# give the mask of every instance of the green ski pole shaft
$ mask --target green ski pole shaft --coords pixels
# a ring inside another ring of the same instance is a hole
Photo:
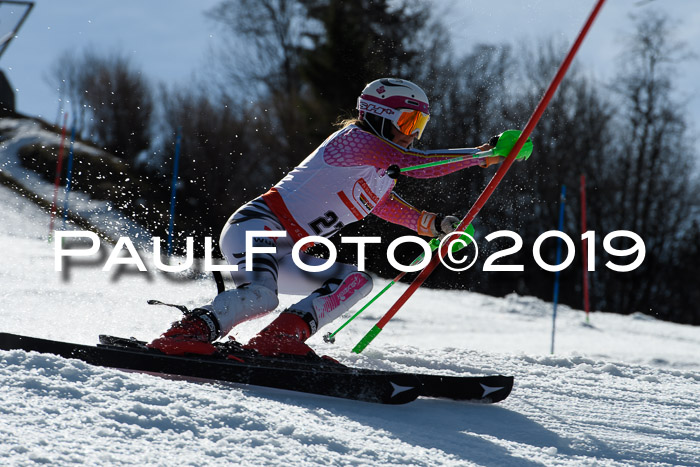
[[[493,150],[489,150],[469,155],[456,157],[412,166],[400,168],[394,165],[387,169],[387,173],[389,177],[396,178],[399,174],[410,171],[454,163],[463,161],[467,159],[482,158],[488,157],[494,155]]]
[[[400,281],[406,274],[406,271],[402,272],[388,284],[366,304],[344,323],[334,332],[324,335],[324,341],[332,343],[335,341],[335,335],[343,329],[380,297],[396,283]],[[429,243],[432,252],[439,247],[439,242],[437,238],[433,238]],[[415,265],[424,259],[424,253],[421,253],[410,265]]]
[[[352,350],[352,352],[360,354],[369,344],[382,330],[384,326],[394,315],[387,316],[388,312],[377,324],[370,329],[367,333],[356,345]],[[456,245],[451,247],[452,251],[457,251],[467,246],[471,241],[471,236],[473,239],[474,229],[470,223],[464,231],[469,237],[463,236],[459,238],[464,242],[462,245]],[[433,246],[433,242],[435,242],[435,247],[433,251],[439,247],[441,243],[436,239],[431,240],[431,249]]]
[[[400,168],[396,165],[390,166],[387,170],[387,174],[393,178],[397,178],[401,173],[463,161],[467,159],[479,159],[494,156],[507,157],[512,149],[515,145],[521,133],[521,130],[507,130],[491,139],[496,138],[495,145],[492,141],[493,148],[485,151],[481,151],[470,155],[466,155],[407,167]],[[524,160],[528,159],[532,152],[533,148],[532,142],[529,138],[518,153],[517,160]]]
[[[358,316],[363,312],[397,282],[406,274],[402,273],[398,276],[388,284],[376,295],[335,331],[327,334],[323,337],[325,342],[334,343],[335,339],[335,335],[343,329]]]

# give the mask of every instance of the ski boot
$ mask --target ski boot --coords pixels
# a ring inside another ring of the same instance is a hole
[[[186,313],[182,319],[173,323],[170,328],[159,337],[146,346],[150,348],[158,350],[168,355],[179,355],[190,354],[213,355],[218,349],[211,343],[218,338],[220,334],[219,325],[211,313],[204,309],[195,309]]]
[[[372,283],[371,277],[362,272],[353,272],[342,281],[331,279],[310,295],[280,314],[276,319],[253,338],[243,347],[255,351],[264,356],[296,355],[316,359],[321,358],[304,342],[326,324],[332,321],[348,310],[371,291]]]
[[[175,306],[186,314],[183,319],[172,324],[170,329],[152,342],[147,346],[170,355],[181,355],[185,353],[211,355],[218,350],[212,343],[219,337],[227,334],[235,325],[273,310],[279,303],[275,292],[265,287],[256,285],[247,285],[242,287],[225,291],[218,295],[211,303],[189,311],[185,307]]]
[[[262,356],[269,356],[292,355],[313,358],[317,357],[315,353],[309,346],[304,343],[312,334],[310,324],[295,310],[286,310],[280,314],[277,318],[254,337],[243,348],[255,351]]]

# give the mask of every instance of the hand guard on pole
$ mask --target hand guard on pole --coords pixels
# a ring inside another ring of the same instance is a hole
[[[418,221],[416,229],[417,233],[422,236],[435,237],[441,238],[450,233],[453,232],[460,222],[460,218],[450,215],[446,216],[442,214],[431,213],[427,211],[423,211]]]
[[[488,144],[493,147],[493,152],[494,156],[503,157],[507,157],[518,141],[522,133],[520,130],[506,130],[500,134],[491,137]],[[533,144],[529,136],[525,142],[524,142],[515,159],[520,161],[528,159],[532,153],[533,149]]]

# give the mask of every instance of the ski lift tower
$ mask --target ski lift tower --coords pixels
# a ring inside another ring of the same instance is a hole
[[[28,1],[18,1],[0,0],[0,59],[12,40],[17,34],[20,28],[28,16],[34,5],[34,2]],[[11,86],[2,69],[0,69],[0,116],[15,113],[15,94]]]

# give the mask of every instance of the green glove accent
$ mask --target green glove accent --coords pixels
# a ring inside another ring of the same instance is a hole
[[[451,240],[451,249],[453,253],[458,251],[466,247],[472,242],[472,238],[466,235],[467,233],[473,237],[475,231],[473,226],[470,223],[465,230],[465,234],[462,235],[458,238],[465,243],[460,242],[455,239]],[[439,248],[441,238],[432,238],[429,243],[432,251],[434,251]]]
[[[498,156],[507,157],[510,152],[515,145],[522,132],[519,130],[507,130],[491,139],[490,143],[493,147],[493,155]],[[517,160],[527,160],[530,156],[533,150],[533,144],[530,138],[528,138],[516,157]],[[491,141],[497,138],[496,144],[494,144]]]

